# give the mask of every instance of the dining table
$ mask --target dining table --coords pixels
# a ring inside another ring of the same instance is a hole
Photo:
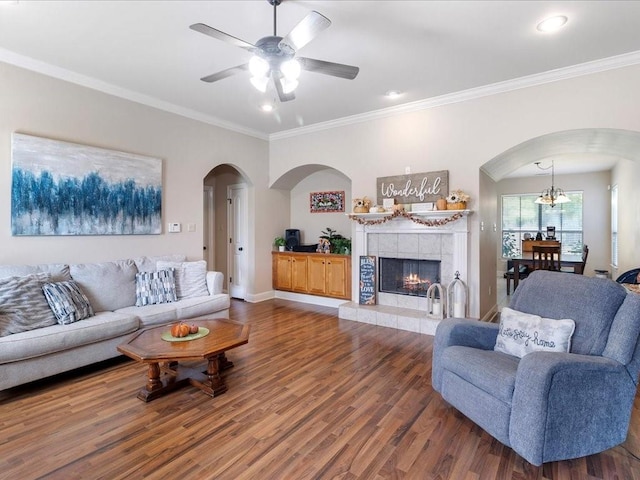
[[[514,277],[513,276],[514,284],[514,290],[518,287],[520,276],[520,266],[525,265],[531,270],[533,263],[533,252],[526,252],[521,256],[512,258]],[[584,266],[583,263],[582,255],[574,255],[568,254],[566,255],[562,255],[560,259],[560,267],[572,267],[575,274],[582,274]]]

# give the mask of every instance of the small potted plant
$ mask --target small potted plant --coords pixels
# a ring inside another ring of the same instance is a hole
[[[283,237],[276,237],[274,241],[274,245],[277,247],[280,252],[284,252],[285,250],[286,241],[285,240]]]

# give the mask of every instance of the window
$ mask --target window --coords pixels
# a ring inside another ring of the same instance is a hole
[[[618,186],[614,185],[611,189],[611,262],[613,267],[616,268],[618,267]]]
[[[562,243],[562,254],[581,255],[583,243],[583,227],[582,214],[583,192],[565,192],[572,202],[562,204],[558,204],[553,208],[547,205],[539,205],[534,203],[539,194],[502,195],[502,257],[516,257],[521,255],[521,242],[528,233],[534,240],[538,232],[546,233],[547,226],[556,226],[556,239]]]

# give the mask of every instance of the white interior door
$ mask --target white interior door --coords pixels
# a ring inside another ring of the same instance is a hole
[[[248,225],[247,192],[246,185],[242,184],[228,185],[227,192],[228,209],[227,212],[229,243],[228,262],[228,271],[229,273],[228,284],[229,295],[234,298],[244,299],[246,292],[247,266],[247,239]]]

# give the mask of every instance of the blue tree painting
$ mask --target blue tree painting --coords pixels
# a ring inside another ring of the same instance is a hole
[[[161,159],[114,151],[14,133],[12,137],[12,172],[11,207],[12,235],[17,236],[56,235],[106,235],[161,234],[162,164]]]

